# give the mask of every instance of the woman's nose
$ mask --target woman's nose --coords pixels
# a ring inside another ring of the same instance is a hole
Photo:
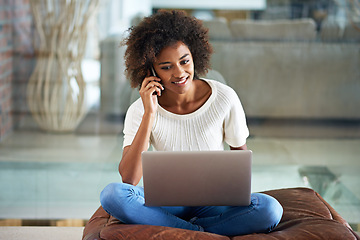
[[[176,66],[175,68],[174,66],[173,76],[176,78],[181,78],[183,76],[184,70],[181,66]]]

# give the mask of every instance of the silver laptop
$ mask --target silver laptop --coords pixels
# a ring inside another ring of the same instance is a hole
[[[145,205],[150,206],[246,206],[250,204],[251,184],[251,174],[252,152],[249,150],[228,150],[224,151],[176,151],[172,152],[154,151],[147,151],[142,153],[143,178],[145,198]]]

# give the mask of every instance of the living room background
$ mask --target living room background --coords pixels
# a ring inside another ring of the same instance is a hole
[[[131,89],[124,73],[123,55],[125,50],[119,43],[127,34],[126,30],[141,19],[163,8],[179,8],[201,19],[209,29],[210,40],[214,48],[212,69],[206,77],[224,81],[237,92],[244,106],[250,131],[249,146],[254,152],[254,164],[253,191],[260,191],[277,188],[302,186],[312,188],[317,191],[358,231],[360,222],[359,162],[360,124],[360,30],[359,1],[341,0],[324,1],[320,0],[287,0],[237,1],[235,5],[231,5],[232,1],[226,1],[220,7],[217,1],[188,1],[183,1],[177,6],[168,6],[170,1],[130,0],[81,1],[85,3],[95,2],[93,12],[85,22],[78,22],[79,26],[85,26],[86,30],[76,30],[87,38],[83,56],[77,63],[81,63],[81,71],[67,70],[62,72],[64,79],[69,74],[67,86],[64,80],[62,93],[56,102],[59,106],[41,109],[40,99],[45,96],[45,92],[32,95],[43,82],[36,80],[31,90],[30,80],[40,60],[44,64],[51,59],[50,54],[40,51],[39,22],[46,29],[60,27],[52,24],[45,18],[36,18],[34,1],[26,0],[0,0],[0,192],[0,225],[83,225],[99,204],[99,192],[107,183],[121,180],[117,172],[117,165],[121,159],[122,130],[124,117],[128,107],[138,96],[137,90]],[[61,129],[56,123],[65,113],[68,92],[75,106],[80,96],[84,95],[83,114],[74,123],[74,128]],[[49,67],[53,71],[40,70],[38,79],[56,79],[51,73],[61,66],[60,57],[53,57],[55,64]],[[42,10],[62,16],[57,10],[64,6],[43,1]],[[76,63],[74,56],[80,52],[72,49],[72,55],[64,55],[64,64],[69,58]],[[81,72],[84,83],[80,83],[76,75]],[[50,121],[40,121],[41,116],[49,116]],[[70,14],[64,14],[69,21],[75,17]],[[73,10],[81,6],[74,5]]]

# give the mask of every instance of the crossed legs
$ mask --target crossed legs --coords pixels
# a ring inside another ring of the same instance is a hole
[[[279,222],[282,216],[283,210],[278,201],[270,196],[259,193],[253,193],[251,196],[251,204],[248,206],[220,206],[188,207],[183,206],[173,207],[149,207],[145,205],[143,188],[123,183],[111,183],[101,192],[100,199],[103,208],[110,214],[121,221],[128,224],[141,224],[163,226],[179,228],[198,231],[203,231],[230,236],[262,232],[267,232],[274,228]]]

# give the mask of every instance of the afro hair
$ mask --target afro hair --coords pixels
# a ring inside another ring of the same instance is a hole
[[[129,35],[122,44],[127,46],[125,57],[126,73],[131,82],[131,86],[134,88],[141,86],[143,80],[148,74],[149,70],[157,56],[164,47],[170,46],[180,41],[186,44],[192,54],[194,62],[195,78],[206,74],[210,66],[210,59],[212,52],[212,48],[209,42],[208,29],[203,26],[201,21],[193,17],[187,16],[185,12],[173,10],[171,11],[160,10],[155,14],[145,18],[136,26],[129,29]]]

